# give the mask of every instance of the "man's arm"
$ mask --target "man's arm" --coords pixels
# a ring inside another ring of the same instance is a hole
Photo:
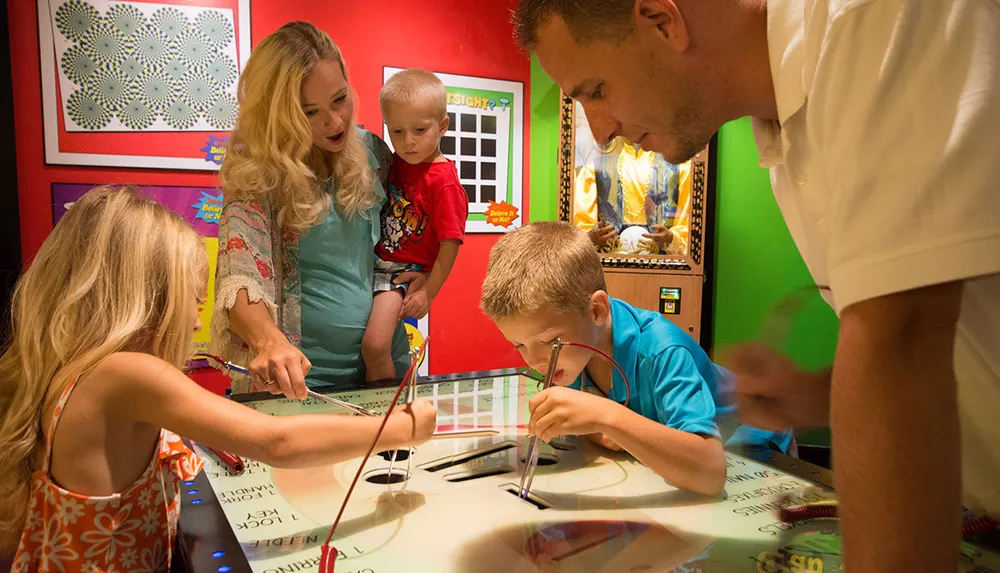
[[[868,300],[849,306],[843,311],[832,380],[831,419],[834,437],[834,463],[844,543],[845,570],[857,573],[891,571],[934,572],[954,571],[959,559],[961,491],[960,446],[956,382],[953,369],[953,347],[962,291],[961,282],[928,287]]]

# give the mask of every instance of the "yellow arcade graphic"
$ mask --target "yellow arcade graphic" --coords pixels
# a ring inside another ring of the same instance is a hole
[[[419,330],[417,326],[409,321],[405,321],[404,324],[406,334],[408,339],[409,349],[411,353],[419,349],[423,345],[424,339],[424,335]],[[425,352],[421,359],[418,367],[422,365],[426,360],[429,352]]]
[[[210,325],[214,307],[214,292],[215,272],[218,249],[218,239],[211,237],[201,237],[204,243],[208,265],[208,279],[206,295],[203,305],[199,307],[199,319],[201,323],[201,330],[194,334],[194,341],[195,353],[202,352],[207,352],[210,339]]]

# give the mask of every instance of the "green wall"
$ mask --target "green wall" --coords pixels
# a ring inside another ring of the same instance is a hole
[[[713,332],[711,347],[715,356],[733,344],[758,339],[764,318],[784,295],[813,282],[787,230],[771,190],[767,170],[760,168],[749,117],[726,124],[719,132],[716,161],[715,246]],[[532,56],[530,95],[530,221],[553,220],[557,215],[557,159],[559,120],[559,89]],[[832,362],[838,326],[835,314],[817,294],[811,294],[805,306],[795,315],[785,347],[780,349],[805,367],[812,369],[829,366]],[[829,444],[829,434],[825,431],[800,432],[800,443]]]
[[[555,220],[557,217],[559,120],[560,92],[559,88],[540,66],[536,57],[532,54],[529,93],[530,91],[529,177],[530,187],[528,220],[532,221]]]
[[[787,229],[771,190],[768,171],[758,166],[758,155],[752,135],[750,118],[744,118],[725,125],[719,132],[716,168],[715,281],[712,350],[717,355],[734,343],[758,339],[764,319],[779,300],[792,291],[814,283]],[[837,336],[838,322],[834,312],[816,292],[809,295],[805,306],[795,315],[782,351],[805,367],[812,370],[832,365]],[[830,445],[829,430],[797,431],[798,443]]]
[[[797,288],[814,284],[792,240],[775,201],[770,185],[768,171],[757,166],[758,156],[748,117],[724,125],[719,133],[716,169],[715,286],[712,347],[718,351],[734,343],[756,339],[765,316],[780,299]],[[831,365],[836,342],[837,318],[818,293],[809,296],[806,306],[795,316],[785,352],[809,369]]]

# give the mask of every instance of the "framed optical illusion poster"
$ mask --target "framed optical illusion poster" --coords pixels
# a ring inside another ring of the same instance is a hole
[[[226,140],[237,118],[237,81],[250,53],[250,0],[170,0],[121,2],[106,0],[37,0],[42,82],[45,154],[47,164],[198,170],[217,170],[224,156]]]

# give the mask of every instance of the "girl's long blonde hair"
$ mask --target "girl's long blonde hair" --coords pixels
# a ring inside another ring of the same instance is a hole
[[[223,186],[227,193],[238,193],[246,196],[267,195],[278,214],[278,223],[283,227],[302,230],[323,221],[331,205],[330,195],[320,187],[319,181],[332,175],[334,182],[334,199],[340,212],[348,217],[358,214],[364,217],[376,201],[373,185],[374,174],[369,164],[367,151],[354,126],[353,118],[347,127],[345,147],[333,156],[333,169],[330,173],[320,151],[312,146],[312,129],[302,108],[301,91],[303,81],[320,61],[335,61],[347,78],[342,53],[328,35],[307,22],[291,22],[264,38],[253,51],[239,81],[238,92],[240,111],[220,173]]]
[[[180,367],[191,352],[195,297],[203,295],[207,268],[203,242],[183,219],[129,187],[120,190],[103,187],[91,190],[71,207],[43,244],[32,264],[18,281],[12,304],[10,345],[0,358],[0,556],[15,549],[25,520],[36,448],[44,446],[40,422],[42,413],[51,410],[68,384],[111,354],[121,351],[148,352]]]

